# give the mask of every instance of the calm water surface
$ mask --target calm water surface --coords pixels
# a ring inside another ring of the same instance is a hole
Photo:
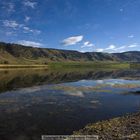
[[[4,140],[38,140],[42,134],[72,134],[72,132],[78,130],[82,128],[89,123],[93,123],[102,120],[104,120],[123,115],[139,111],[140,107],[140,70],[80,70],[76,69],[72,70],[49,70],[41,69],[43,70],[35,69],[20,69],[18,70],[0,70],[0,138]]]

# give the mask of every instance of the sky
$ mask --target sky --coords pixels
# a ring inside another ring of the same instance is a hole
[[[5,42],[21,44],[27,46],[39,47],[44,48],[52,48],[70,50],[74,50],[82,52],[107,52],[111,53],[113,52],[136,51],[140,51],[140,0],[0,0],[0,41]]]

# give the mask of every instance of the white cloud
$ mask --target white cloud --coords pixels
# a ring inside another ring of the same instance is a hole
[[[135,43],[127,46],[130,48],[133,48],[139,46],[137,45],[139,44]]]
[[[105,48],[99,48],[95,50],[98,52],[107,52],[112,53],[110,52],[115,52],[118,48],[117,49],[115,45],[109,45],[109,47]]]
[[[116,50],[121,50],[126,48],[126,46],[122,46],[115,49]]]
[[[9,37],[13,36],[12,37],[14,36],[17,37],[17,33],[14,31],[8,31],[10,30],[6,31],[5,30],[4,34]]]
[[[16,21],[12,20],[3,20],[5,21],[1,21],[3,22],[3,26],[6,27],[11,28],[15,30],[20,29],[25,33],[29,33],[40,34],[41,32],[41,31],[36,29],[32,29],[28,27],[23,24],[17,23]]]
[[[25,40],[21,40],[16,43],[26,46],[38,47],[42,47],[44,45],[38,42],[30,41]]]
[[[128,38],[134,38],[134,35],[129,35]]]
[[[28,7],[30,7],[34,9],[37,4],[37,2],[33,2],[26,0],[26,2],[25,0],[23,4]]]
[[[105,49],[108,50],[113,50],[117,47],[115,45],[111,44],[111,46],[110,44],[108,48]]]
[[[103,48],[99,48],[95,50],[98,52],[103,52],[105,50]]]
[[[124,10],[122,7],[120,10],[119,8],[120,12],[121,12],[125,11]]]
[[[20,24],[13,20],[4,20],[3,23],[4,26],[7,27],[15,29],[19,27],[22,27],[23,25],[24,24]]]
[[[75,36],[67,38],[62,41],[62,43],[64,46],[68,46],[77,44],[77,43],[82,41],[83,40],[83,36],[81,35],[79,36]]]
[[[29,32],[37,34],[40,34],[42,32],[40,30],[32,29],[28,28],[30,27],[25,26],[23,27],[24,33],[29,33]]]
[[[27,22],[30,20],[30,17],[26,16],[25,17],[24,21]]]
[[[134,44],[126,45],[125,45],[118,47],[114,45],[109,45],[109,47],[105,48],[99,48],[95,50],[98,52],[110,52],[108,53],[117,52],[122,52],[131,50],[131,48],[134,48],[139,46],[139,44],[137,43],[132,43]]]
[[[30,28],[25,26],[26,27],[23,27],[24,30],[29,31],[30,31]]]
[[[107,52],[114,51],[118,48],[114,45],[112,44],[110,45],[106,48],[99,48],[95,50],[98,52]]]
[[[88,47],[94,47],[94,44],[93,44],[88,41],[84,42],[82,46],[81,47],[81,48]]]

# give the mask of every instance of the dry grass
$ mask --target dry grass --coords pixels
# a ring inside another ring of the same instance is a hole
[[[7,64],[9,65],[0,64],[0,68],[32,68],[41,67],[45,67],[45,68],[49,66],[47,65],[11,65]]]

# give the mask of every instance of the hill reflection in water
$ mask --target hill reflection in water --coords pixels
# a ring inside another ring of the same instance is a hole
[[[22,139],[26,140],[31,139],[35,140],[40,139],[41,134],[72,134],[73,131],[78,130],[82,128],[89,123],[91,123],[130,113],[138,111],[140,107],[140,97],[138,93],[140,90],[140,70],[108,70],[76,69],[59,70],[45,69],[21,69],[19,70],[0,70],[0,93],[0,134],[1,138],[9,140]]]

